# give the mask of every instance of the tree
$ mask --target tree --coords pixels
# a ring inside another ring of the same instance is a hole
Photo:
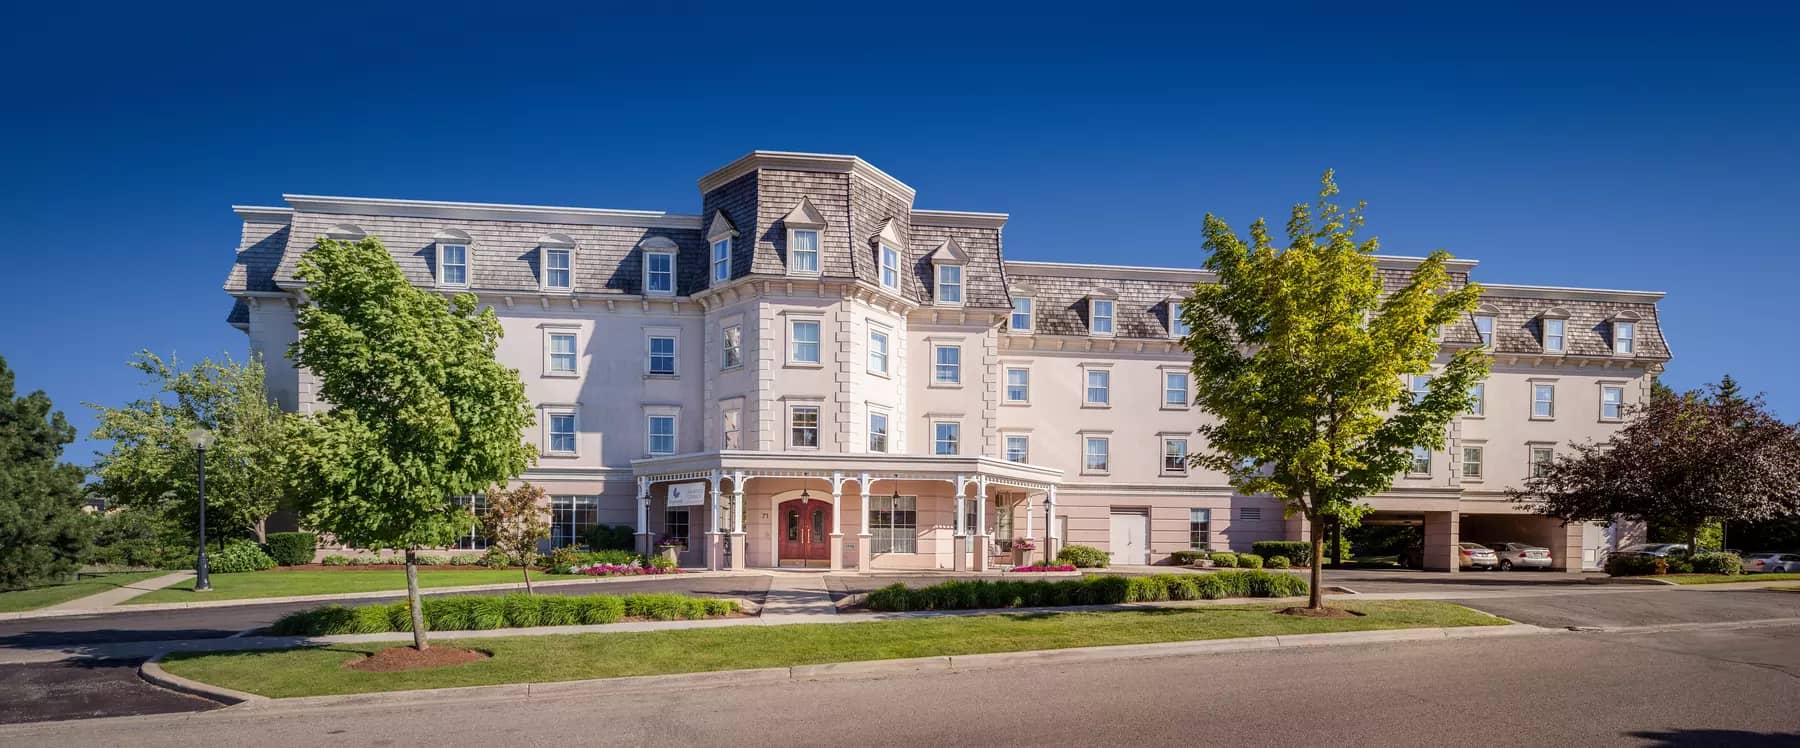
[[[475,295],[464,293],[449,298],[411,285],[378,239],[368,238],[353,242],[320,239],[300,261],[296,276],[307,283],[307,300],[298,311],[299,341],[292,346],[290,357],[316,375],[319,394],[332,408],[303,420],[294,476],[298,506],[307,524],[353,547],[404,549],[415,648],[427,647],[417,580],[417,548],[443,547],[471,529],[473,517],[451,497],[476,494],[514,478],[530,465],[534,454],[520,436],[534,421],[518,372],[498,364],[494,354],[503,330],[493,309],[480,310]]]
[[[91,436],[112,441],[110,452],[99,455],[95,469],[100,481],[95,490],[119,507],[161,513],[191,534],[197,532],[198,510],[197,463],[186,434],[197,426],[212,431],[216,438],[207,455],[208,522],[222,529],[221,543],[233,534],[248,534],[260,542],[266,539],[266,520],[286,499],[291,418],[266,394],[264,365],[259,357],[243,363],[205,359],[184,369],[175,359],[166,360],[142,350],[127,364],[147,376],[155,394],[118,408],[87,404],[98,411],[98,425]]]
[[[550,536],[550,527],[546,516],[547,494],[542,488],[528,482],[510,490],[490,489],[487,495],[487,509],[480,522],[491,547],[497,548],[509,558],[517,561],[523,568],[527,593],[532,593],[529,571],[536,560],[539,541]]]
[[[83,470],[59,461],[65,446],[75,439],[75,432],[60,411],[53,411],[51,399],[41,390],[17,398],[14,373],[0,357],[0,590],[20,588],[73,573],[90,549],[89,524],[81,510]]]
[[[1310,610],[1322,609],[1323,529],[1331,519],[1353,526],[1368,509],[1356,500],[1390,488],[1395,475],[1409,466],[1412,447],[1444,448],[1448,422],[1472,405],[1468,390],[1487,373],[1487,356],[1472,345],[1450,354],[1421,397],[1414,398],[1403,382],[1408,375],[1427,375],[1441,352],[1435,331],[1458,320],[1476,306],[1481,289],[1473,283],[1456,288],[1444,266],[1450,255],[1440,250],[1419,264],[1402,288],[1386,293],[1373,256],[1379,242],[1355,237],[1364,224],[1363,203],[1347,211],[1329,201],[1338,191],[1331,171],[1325,172],[1317,206],[1294,205],[1287,226],[1288,246],[1275,248],[1263,219],[1252,224],[1249,241],[1239,238],[1224,221],[1208,213],[1203,224],[1208,268],[1218,276],[1216,284],[1198,284],[1181,311],[1191,331],[1182,341],[1194,357],[1197,403],[1218,420],[1199,429],[1209,448],[1192,456],[1193,463],[1227,473],[1234,487],[1246,494],[1270,493],[1285,503],[1288,515],[1303,514],[1313,525]]]
[[[1647,405],[1633,410],[1627,423],[1604,442],[1573,445],[1573,454],[1560,456],[1510,496],[1538,514],[1566,521],[1611,521],[1620,517],[1679,527],[1691,548],[1698,549],[1701,528],[1713,522],[1757,522],[1800,513],[1800,431],[1767,412],[1761,397],[1719,396],[1723,381],[1711,397],[1653,396]]]

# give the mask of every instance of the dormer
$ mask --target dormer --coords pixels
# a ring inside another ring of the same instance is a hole
[[[652,236],[644,239],[637,245],[642,255],[642,293],[646,296],[672,296],[676,294],[677,272],[676,261],[679,246],[672,240],[662,236]]]
[[[472,237],[466,232],[456,229],[443,229],[433,235],[434,252],[436,264],[436,284],[441,287],[458,288],[467,288],[471,283],[471,257]]]
[[[1113,337],[1116,333],[1116,321],[1118,294],[1114,289],[1107,287],[1098,287],[1089,292],[1085,297],[1088,305],[1088,323],[1090,335],[1096,337]]]
[[[816,276],[821,274],[821,257],[823,245],[823,235],[829,224],[807,197],[802,197],[799,203],[781,219],[786,234],[787,260],[787,271],[788,275]]]
[[[1481,303],[1471,315],[1481,346],[1489,348],[1493,348],[1495,341],[1495,327],[1499,314],[1499,310],[1491,304]]]
[[[715,287],[728,282],[732,277],[733,242],[739,233],[735,226],[721,209],[714,213],[707,225],[705,236],[709,246],[710,267],[709,274],[709,285]]]
[[[366,237],[366,231],[356,224],[340,223],[332,226],[325,232],[324,236],[329,239],[343,241],[358,241]]]
[[[1008,292],[1011,299],[1012,307],[1008,328],[1010,332],[1026,334],[1034,333],[1037,315],[1036,299],[1037,295],[1036,289],[1028,284],[1017,283],[1009,287]]]
[[[925,257],[933,269],[933,300],[936,305],[963,306],[966,298],[966,269],[969,259],[967,254],[953,237],[943,241]]]
[[[549,293],[567,293],[573,291],[573,259],[576,247],[575,241],[567,234],[552,232],[539,237],[537,243],[540,290]]]
[[[1181,305],[1185,297],[1177,295],[1169,295],[1163,303],[1165,316],[1167,323],[1166,327],[1170,338],[1177,340],[1184,339],[1190,330],[1182,319],[1181,310]]]
[[[901,270],[904,248],[907,244],[898,219],[888,218],[871,241],[879,285],[885,290],[898,294],[901,290]]]
[[[1559,354],[1565,353],[1567,349],[1567,324],[1571,315],[1565,308],[1553,307],[1538,314],[1540,325],[1540,344],[1544,353]]]
[[[1616,313],[1608,320],[1610,329],[1613,354],[1621,356],[1636,356],[1636,333],[1637,325],[1641,318],[1637,313],[1628,310]]]

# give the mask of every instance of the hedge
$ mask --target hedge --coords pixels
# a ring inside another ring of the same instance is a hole
[[[1276,555],[1268,558],[1266,562],[1267,568],[1274,569],[1288,569],[1292,564],[1286,556]]]
[[[1236,597],[1286,597],[1307,595],[1307,582],[1297,576],[1256,571],[1232,571],[1207,574],[1167,574],[1135,577],[1093,576],[1080,579],[1031,581],[1019,580],[957,580],[914,589],[898,583],[873,591],[868,598],[867,607],[879,611],[951,610],[994,608],[1048,607],[1231,598]]]
[[[265,546],[267,553],[279,566],[290,566],[308,564],[312,562],[317,546],[317,538],[315,534],[307,532],[282,532],[268,534]]]
[[[1654,557],[1633,555],[1614,554],[1607,557],[1604,566],[1605,572],[1611,576],[1644,576],[1665,573],[1659,571],[1658,559]]]
[[[1701,552],[1689,558],[1694,573],[1728,575],[1736,575],[1742,573],[1741,558],[1735,554],[1720,552]]]
[[[1109,564],[1109,557],[1106,552],[1092,546],[1080,545],[1068,545],[1061,549],[1057,555],[1056,561],[1074,565],[1080,568],[1106,568]]]
[[[1247,569],[1258,569],[1262,568],[1264,559],[1259,555],[1252,553],[1238,554],[1237,560],[1238,566]]]
[[[1206,559],[1208,555],[1207,551],[1193,550],[1182,550],[1171,553],[1171,562],[1177,565],[1187,566],[1192,565],[1199,561]]]
[[[1230,552],[1216,552],[1211,555],[1210,559],[1216,568],[1233,568],[1238,566],[1238,555]]]
[[[667,620],[713,618],[739,611],[736,601],[714,598],[699,598],[673,594],[594,595],[580,596],[511,594],[500,596],[473,595],[424,598],[423,609],[428,631],[475,630],[543,626],[608,624],[628,618]],[[330,605],[289,614],[271,625],[270,630],[274,635],[305,636],[399,632],[412,630],[407,602],[352,607]]]
[[[1310,564],[1312,544],[1307,541],[1257,541],[1252,544],[1252,552],[1265,559],[1275,556],[1285,556],[1292,564],[1304,566]]]

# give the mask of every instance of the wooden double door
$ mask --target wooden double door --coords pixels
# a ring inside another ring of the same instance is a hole
[[[794,499],[780,503],[778,507],[779,556],[781,563],[808,565],[830,563],[830,531],[834,507],[826,502]]]

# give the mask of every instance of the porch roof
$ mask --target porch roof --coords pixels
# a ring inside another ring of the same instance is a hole
[[[1007,461],[985,456],[958,456],[834,453],[806,453],[740,450],[723,450],[672,455],[632,460],[634,477],[653,482],[707,478],[716,470],[725,478],[741,471],[744,478],[790,477],[831,479],[834,473],[844,480],[855,480],[865,472],[872,479],[907,479],[952,480],[959,476],[973,479],[978,476],[986,477],[992,485],[1044,490],[1061,483],[1064,471],[1043,466]]]

